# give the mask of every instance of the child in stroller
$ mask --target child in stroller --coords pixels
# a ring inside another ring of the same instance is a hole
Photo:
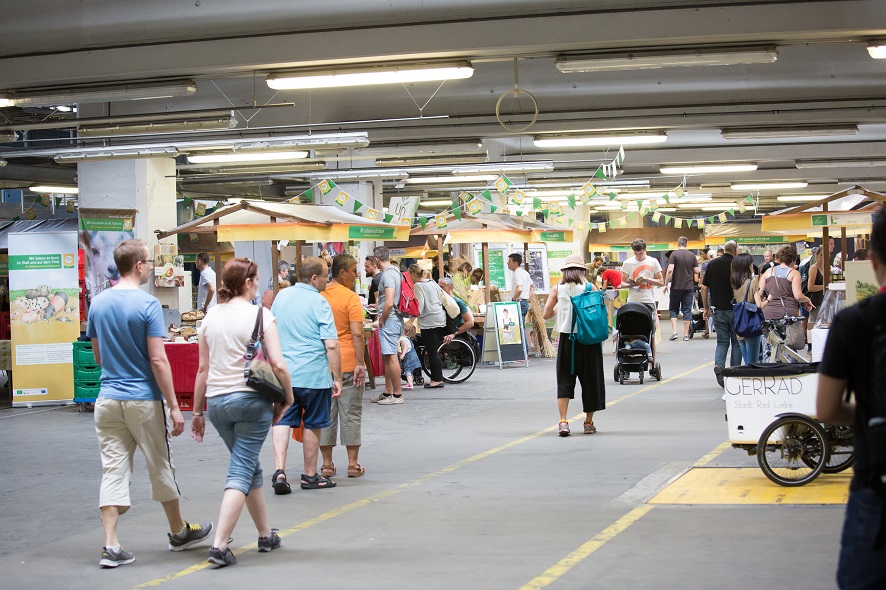
[[[701,298],[700,291],[700,287],[696,287],[696,294],[691,313],[691,320],[689,333],[689,337],[691,340],[696,332],[701,332],[703,338],[707,339],[709,335],[708,332],[707,321],[704,319],[702,311],[703,307],[700,302]]]
[[[656,363],[654,367],[649,368],[652,360],[651,349],[651,343],[654,336],[655,321],[649,308],[643,304],[633,303],[626,303],[619,308],[616,315],[616,361],[614,376],[616,382],[623,384],[626,378],[633,372],[639,373],[639,380],[642,385],[644,378],[644,374],[648,370],[650,375],[661,381],[661,363]]]
[[[403,389],[411,390],[415,384],[419,385],[423,385],[423,378],[421,374],[421,364],[412,341],[405,336],[401,336],[398,345],[398,357],[400,360],[402,374],[401,375],[401,380],[405,379],[407,383],[403,387]]]

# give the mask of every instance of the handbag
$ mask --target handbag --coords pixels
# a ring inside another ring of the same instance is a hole
[[[733,304],[733,321],[735,334],[744,338],[753,337],[762,335],[762,329],[763,315],[762,311],[756,304],[748,302],[747,299],[751,283],[751,279],[749,279],[743,301]]]
[[[263,308],[259,307],[254,329],[250,339],[246,346],[244,376],[245,385],[251,388],[264,397],[275,403],[285,403],[286,395],[280,382],[274,373],[264,354]]]

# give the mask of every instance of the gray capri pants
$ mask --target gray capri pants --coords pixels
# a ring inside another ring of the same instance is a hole
[[[321,429],[320,436],[320,446],[336,446],[337,435],[340,427],[340,436],[341,444],[348,446],[361,446],[362,417],[364,386],[355,387],[353,382],[354,372],[342,373],[343,384],[341,396],[337,398],[332,397],[330,415],[331,423],[329,427]]]

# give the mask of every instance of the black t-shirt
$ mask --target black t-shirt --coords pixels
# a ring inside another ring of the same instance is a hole
[[[774,262],[770,261],[771,262],[766,262],[762,265],[760,266],[759,271],[756,275],[761,276],[771,267],[775,266]]]
[[[368,292],[368,296],[367,304],[373,304],[377,303],[376,296],[380,282],[381,282],[382,273],[378,271],[372,279],[370,287]]]
[[[678,249],[668,258],[668,265],[673,267],[670,287],[674,290],[690,290],[694,289],[694,269],[698,264],[696,256],[686,249]]]
[[[856,305],[845,309],[837,315],[830,327],[822,360],[819,366],[819,372],[835,379],[847,380],[847,389],[855,393],[856,407],[854,426],[854,475],[851,486],[854,490],[870,479],[871,473],[869,446],[865,436],[867,422],[872,415],[872,386],[871,371],[878,369],[873,366],[872,341],[872,328],[859,311],[860,306]],[[878,306],[882,310],[886,310],[886,294],[878,294],[871,297],[871,304]]]
[[[713,307],[719,310],[732,310],[733,290],[731,284],[731,264],[734,257],[728,254],[724,254],[719,257],[709,262],[704,276],[702,284],[708,288]]]

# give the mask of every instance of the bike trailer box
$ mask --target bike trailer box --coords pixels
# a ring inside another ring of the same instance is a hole
[[[769,364],[744,365],[723,370],[727,422],[729,439],[733,444],[757,444],[764,430],[781,414],[796,413],[815,418],[818,377],[817,372],[817,363],[775,363]]]

